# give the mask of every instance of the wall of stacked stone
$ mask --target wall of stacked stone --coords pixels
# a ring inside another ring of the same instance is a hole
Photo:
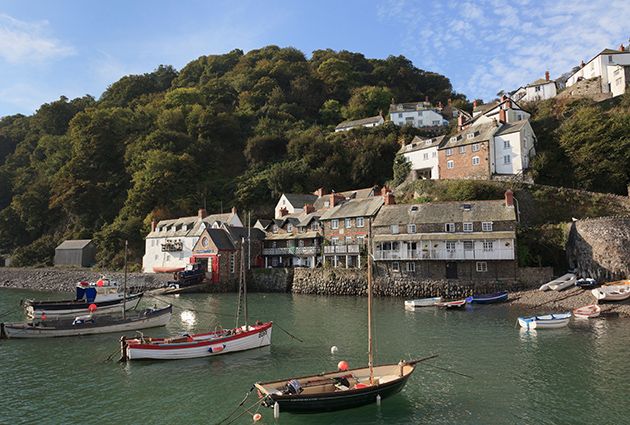
[[[277,268],[273,269],[251,269],[250,278],[248,281],[247,288],[253,292],[290,292],[293,283],[294,269],[288,268]]]
[[[542,284],[551,281],[554,277],[554,272],[553,267],[521,267],[517,269],[518,273],[519,290],[534,288],[538,287]]]
[[[579,275],[594,278],[598,280],[613,280],[630,278],[630,216],[620,216],[579,220],[572,224],[567,249],[567,253],[570,265],[574,266]]]

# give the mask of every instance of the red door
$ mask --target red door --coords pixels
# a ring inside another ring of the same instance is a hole
[[[220,274],[219,257],[216,255],[211,255],[210,258],[210,264],[212,276],[212,283],[218,283],[220,279]]]

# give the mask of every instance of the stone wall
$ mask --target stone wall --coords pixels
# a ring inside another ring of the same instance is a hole
[[[268,269],[260,268],[258,269],[252,269],[248,283],[247,288],[253,292],[290,292],[293,283],[294,269],[290,268],[280,268]]]
[[[579,220],[573,223],[570,231],[567,252],[570,265],[576,268],[576,272],[582,276],[592,277],[598,280],[611,280],[624,279],[630,277],[630,216],[623,217],[613,217]]]
[[[551,281],[554,277],[554,272],[553,267],[522,267],[517,269],[518,279],[523,289],[539,287],[542,284]]]

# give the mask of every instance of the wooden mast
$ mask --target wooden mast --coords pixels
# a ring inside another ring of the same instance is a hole
[[[368,307],[368,363],[370,384],[374,384],[373,361],[373,351],[372,328],[372,283],[371,254],[371,247],[372,243],[371,238],[371,216],[368,219],[368,236],[367,259],[367,275]]]
[[[126,319],[126,310],[127,288],[127,268],[128,246],[128,240],[125,240],[125,250],[124,257],[125,255],[124,272],[124,277],[123,298],[123,319]]]
[[[245,242],[244,237],[241,244],[241,267],[242,271],[243,289],[243,303],[244,311],[245,327],[249,326],[248,314],[247,305],[247,285],[246,276],[247,272],[245,264],[245,260],[244,256],[246,251],[245,248]]]

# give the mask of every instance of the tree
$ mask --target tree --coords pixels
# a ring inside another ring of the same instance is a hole
[[[411,170],[411,164],[409,160],[402,154],[398,154],[395,159],[393,167],[393,175],[392,186],[396,187],[403,183],[407,178]]]
[[[386,115],[393,96],[392,92],[386,87],[365,86],[353,90],[347,107],[342,109],[345,119],[359,119],[380,114]]]

